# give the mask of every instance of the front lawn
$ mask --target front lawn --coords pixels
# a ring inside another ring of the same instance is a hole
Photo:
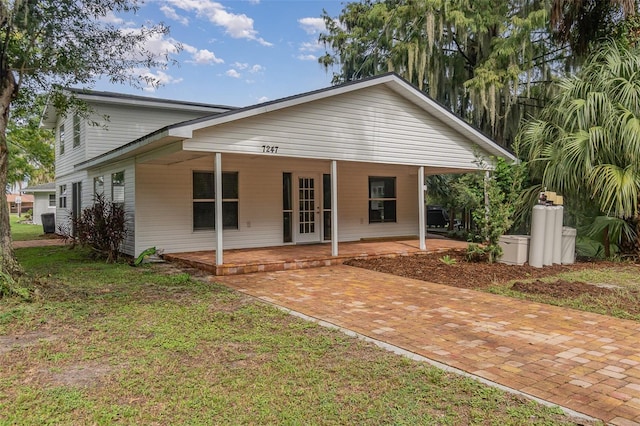
[[[82,251],[61,247],[16,249],[19,259],[34,281],[23,281],[35,291],[35,302],[25,303],[11,298],[0,301],[0,424],[307,424],[505,424],[575,424],[559,411],[385,351],[373,345],[302,320],[220,286],[165,265],[134,268],[124,264],[110,265],[86,259]]]
[[[42,225],[36,225],[29,223],[20,223],[25,220],[24,215],[20,217],[16,214],[10,214],[10,222],[12,237],[13,241],[22,241],[40,239],[44,239],[48,237],[44,234]]]

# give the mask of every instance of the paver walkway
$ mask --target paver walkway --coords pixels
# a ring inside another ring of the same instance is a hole
[[[333,266],[313,269],[262,273],[211,278],[242,292],[391,344],[508,387],[597,418],[614,425],[640,424],[640,323],[600,315],[404,278],[347,266]]]

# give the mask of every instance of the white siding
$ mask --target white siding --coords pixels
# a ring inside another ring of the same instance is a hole
[[[195,112],[179,110],[177,111],[144,107],[99,104],[95,106],[96,110],[95,120],[103,124],[101,116],[106,115],[110,119],[102,126],[87,126],[88,137],[91,141],[87,151],[87,159],[89,159],[127,143],[168,125],[173,124],[207,115],[207,113],[200,111]]]
[[[55,130],[56,141],[55,152],[55,169],[56,179],[65,177],[73,172],[73,165],[85,160],[86,158],[86,128],[85,123],[81,120],[80,126],[81,142],[79,146],[73,147],[74,137],[73,114],[69,114],[64,118],[59,118],[57,126]],[[60,154],[60,136],[59,132],[61,124],[64,124],[65,153]]]
[[[339,182],[339,229],[340,241],[348,241],[371,237],[418,235],[417,206],[417,168],[404,166],[371,165],[339,162],[338,170]],[[210,157],[167,166],[159,165],[138,164],[136,168],[137,219],[135,254],[153,245],[167,253],[184,251],[211,250],[215,249],[216,231],[192,231],[192,171],[197,170],[213,170],[214,158]],[[298,160],[274,158],[222,155],[223,171],[239,171],[239,230],[224,230],[224,245],[226,249],[283,245],[282,212],[282,172],[303,173],[308,172],[317,173],[321,183],[322,174],[330,172],[330,163],[326,161]],[[397,180],[397,223],[368,224],[368,176],[395,176]]]
[[[192,139],[185,141],[184,148],[190,150],[246,153],[253,155],[272,155],[263,153],[263,145],[278,146],[277,156],[342,160],[391,164],[420,165],[431,167],[474,169],[474,144],[465,137],[412,103],[387,88],[378,86],[300,105],[196,131]]]
[[[82,182],[82,190],[81,201],[84,208],[87,204],[87,171],[80,171],[60,178],[56,177],[56,218],[56,232],[62,231],[64,233],[70,231],[71,221],[70,223],[72,204],[73,200],[72,195],[72,184],[75,182]],[[60,198],[60,185],[66,185],[66,208],[61,208],[59,204]]]
[[[49,193],[45,192],[33,192],[34,197],[33,216],[32,222],[37,225],[42,225],[41,215],[47,213],[55,213],[56,209],[55,207],[49,207]]]
[[[123,248],[123,252],[132,256],[135,251],[135,231],[136,209],[135,203],[136,181],[135,169],[133,159],[125,162],[115,163],[103,168],[92,170],[87,179],[83,184],[83,205],[86,207],[91,205],[94,200],[94,192],[93,179],[101,175],[104,179],[104,193],[107,201],[112,201],[112,174],[124,171],[125,175],[124,181],[125,193],[125,202],[124,207],[127,220],[127,234]]]
[[[85,119],[81,119],[81,143],[79,147],[73,148],[73,114],[69,114],[64,120],[66,145],[65,153],[60,156],[59,149],[58,131],[61,120],[56,129],[56,176],[61,177],[73,172],[74,165],[109,151],[168,125],[208,115],[210,113],[201,111],[173,110],[165,108],[155,108],[147,106],[120,105],[93,103],[94,113],[91,118],[97,125],[89,125]],[[104,116],[109,117],[106,122]]]

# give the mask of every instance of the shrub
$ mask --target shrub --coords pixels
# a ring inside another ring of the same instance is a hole
[[[123,206],[106,200],[103,194],[96,194],[94,204],[90,207],[85,208],[77,218],[73,219],[71,225],[73,240],[82,246],[91,248],[97,257],[104,258],[108,263],[112,263],[116,261],[120,253],[120,248],[126,236],[126,218]]]

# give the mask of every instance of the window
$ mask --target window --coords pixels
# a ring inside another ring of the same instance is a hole
[[[104,194],[104,179],[103,175],[98,177],[94,177],[93,182],[94,192],[93,190],[94,196],[95,199],[95,195],[100,195]]]
[[[124,170],[116,173],[112,174],[111,179],[112,177],[111,199],[113,203],[120,204],[124,204],[125,198],[125,181]]]
[[[369,177],[369,223],[377,223],[396,222],[396,177]]]
[[[193,230],[211,230],[215,229],[215,176],[213,172],[207,172],[193,171]],[[238,172],[222,172],[222,195],[223,229],[238,229]]]
[[[74,132],[73,139],[73,146],[74,148],[80,146],[80,120],[78,115],[77,114],[73,116],[73,134]]]
[[[59,130],[59,140],[60,144],[59,151],[60,154],[64,154],[65,150],[65,129],[64,124],[61,124]]]
[[[67,206],[67,188],[66,184],[59,186],[59,202],[58,207],[61,208],[66,208]]]
[[[48,206],[51,207],[56,207],[56,195],[54,194],[49,194],[49,199]]]

